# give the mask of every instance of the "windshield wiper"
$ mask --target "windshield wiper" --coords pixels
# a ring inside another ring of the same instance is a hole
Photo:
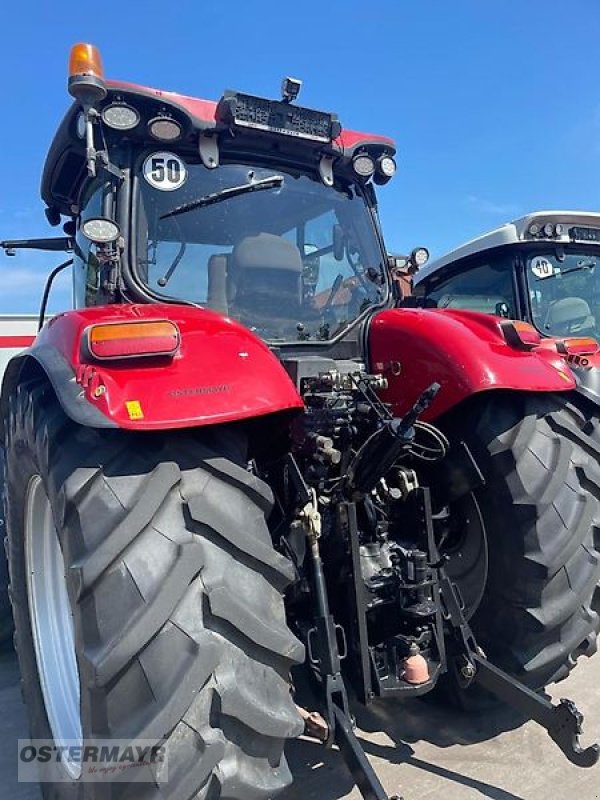
[[[221,190],[221,191],[201,197],[195,200],[179,206],[168,212],[160,216],[160,220],[172,217],[200,208],[206,207],[240,195],[252,192],[281,187],[284,183],[284,177],[280,175],[275,175],[254,182]]]
[[[588,270],[593,270],[596,265],[596,261],[589,261],[585,263],[581,263],[576,266],[569,269],[563,271],[559,270],[549,275],[540,277],[536,279],[536,282],[553,278],[559,276],[563,276],[577,271]]]

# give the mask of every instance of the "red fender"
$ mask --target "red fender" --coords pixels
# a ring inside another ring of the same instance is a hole
[[[507,389],[536,392],[561,392],[575,388],[575,377],[555,348],[537,347],[532,350],[517,349],[507,343],[498,318],[478,312],[406,308],[383,311],[372,320],[369,333],[370,370],[384,374],[388,381],[388,389],[381,393],[382,399],[392,405],[394,413],[399,416],[406,412],[422,391],[435,381],[441,384],[441,390],[423,418],[433,420],[473,394],[492,389]]]
[[[236,421],[282,411],[303,408],[303,402],[283,367],[266,345],[246,328],[234,321],[208,310],[187,306],[149,304],[145,305],[113,305],[65,312],[50,320],[37,337],[31,349],[18,359],[34,358],[46,371],[67,414],[80,423],[94,426],[146,430],[178,428]],[[179,350],[172,358],[166,356],[103,361],[96,361],[85,351],[86,331],[92,324],[143,321],[169,320],[178,326],[181,339]],[[15,368],[7,370],[14,375]]]

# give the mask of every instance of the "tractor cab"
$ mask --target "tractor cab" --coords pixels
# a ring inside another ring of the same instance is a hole
[[[98,53],[89,45],[75,45],[71,61],[70,90],[76,101],[61,124],[47,157],[42,184],[48,219],[58,225],[63,216],[70,218],[66,230],[74,235],[74,278],[76,307],[121,303],[158,302],[200,306],[231,317],[271,342],[327,341],[341,335],[373,309],[387,304],[389,289],[386,261],[378,229],[373,181],[384,184],[395,174],[394,145],[388,138],[343,131],[335,115],[294,105],[301,82],[285,78],[280,101],[229,91],[216,103],[104,79]]]
[[[63,238],[1,242],[3,248],[67,249],[74,255],[50,273],[73,266],[76,307],[48,320],[29,349],[8,362],[0,394],[1,483],[17,648],[33,740],[50,741],[59,761],[39,759],[39,778],[53,798],[139,799],[155,796],[272,800],[292,779],[283,754],[286,741],[305,733],[325,744],[336,743],[364,798],[388,799],[354,732],[348,684],[360,703],[415,697],[445,686],[448,695],[491,693],[541,725],[574,765],[592,767],[599,761],[599,746],[581,747],[582,716],[570,700],[553,706],[539,690],[568,674],[580,656],[596,652],[600,566],[596,522],[600,513],[596,419],[574,407],[575,374],[529,325],[470,312],[391,308],[400,281],[428,259],[424,247],[407,257],[386,256],[377,219],[374,183],[383,184],[395,174],[394,147],[390,139],[343,131],[335,115],[295,105],[301,83],[285,78],[280,101],[227,91],[218,104],[104,79],[98,53],[90,44],[73,47],[68,88],[75,99],[50,148],[41,185],[50,224],[63,224]],[[519,272],[490,268],[510,289],[478,283],[476,292],[514,311],[518,279],[535,288],[595,274],[593,223],[577,220],[543,238],[530,220],[516,229],[528,241]],[[139,752],[135,771],[88,781],[88,756],[111,742]],[[549,298],[545,318],[562,323],[594,297],[572,286],[569,304]],[[318,710],[310,711],[290,676],[313,676]]]
[[[543,337],[600,337],[600,214],[594,213],[552,211],[533,213],[477,238],[429,264],[414,277],[414,293],[428,307],[476,311],[507,318],[524,320],[533,325]]]

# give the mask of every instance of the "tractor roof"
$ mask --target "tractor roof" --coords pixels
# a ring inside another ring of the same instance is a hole
[[[188,148],[197,152],[198,134],[211,131],[226,132],[229,126],[219,118],[219,103],[119,81],[106,81],[108,93],[101,107],[117,102],[126,102],[140,112],[140,122],[133,130],[121,133],[120,138],[162,147]],[[86,171],[84,141],[77,132],[77,119],[82,109],[75,102],[65,116],[51,144],[44,167],[40,194],[47,205],[65,215],[72,214]],[[337,160],[350,160],[357,151],[365,149],[377,157],[383,153],[391,155],[395,153],[394,142],[387,137],[342,129],[340,134],[330,142],[308,142],[302,138],[252,132],[254,142],[278,140],[277,150],[303,153],[328,152]],[[183,133],[176,145],[153,140],[147,132],[146,123],[160,114],[168,114],[182,125]]]
[[[550,210],[533,212],[470,240],[433,261],[417,272],[414,278],[415,286],[441,269],[454,262],[497,247],[521,244],[525,242],[545,241],[567,244],[573,240],[569,232],[569,226],[600,228],[600,213],[579,211]],[[543,236],[543,226],[548,223],[563,225],[563,234],[549,237]],[[541,235],[532,235],[529,230],[534,223],[540,226]]]

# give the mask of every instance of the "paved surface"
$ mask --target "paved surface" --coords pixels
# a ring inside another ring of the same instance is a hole
[[[581,770],[570,765],[541,729],[531,723],[522,724],[508,711],[477,716],[455,715],[419,701],[389,703],[377,712],[357,712],[360,726],[359,736],[388,793],[401,793],[405,800],[483,800],[600,800],[600,765],[590,770]],[[289,747],[289,760],[296,779],[294,785],[280,800],[359,800],[360,794],[352,785],[339,754],[307,741],[295,741]],[[18,784],[16,777],[16,739],[27,736],[25,718],[18,685],[18,670],[13,656],[0,657],[0,740],[4,745],[0,750],[0,800],[40,800],[39,788],[30,784]],[[600,659],[600,654],[589,660],[582,660],[572,677],[552,690],[554,698],[570,696],[586,714],[584,744],[600,741]]]

